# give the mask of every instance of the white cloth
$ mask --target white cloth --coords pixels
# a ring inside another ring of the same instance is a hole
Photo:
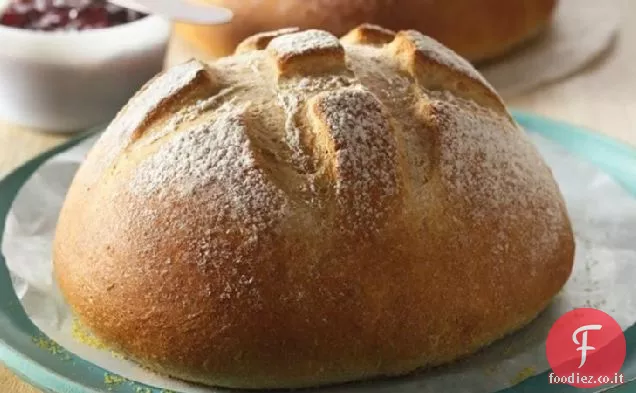
[[[522,48],[496,62],[483,67],[480,71],[503,96],[517,95],[542,85],[569,76],[583,68],[600,55],[611,45],[620,25],[622,12],[626,10],[626,0],[560,0],[551,27],[539,37]]]

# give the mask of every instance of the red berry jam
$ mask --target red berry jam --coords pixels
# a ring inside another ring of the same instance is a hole
[[[106,28],[135,21],[145,17],[147,15],[108,3],[104,0],[11,0],[9,6],[0,15],[0,24],[10,27],[41,31],[82,30]]]

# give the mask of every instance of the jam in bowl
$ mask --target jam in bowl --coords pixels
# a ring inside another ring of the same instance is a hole
[[[156,15],[147,15],[112,5],[103,0],[1,0],[3,4],[0,13],[0,121],[49,132],[73,132],[109,122],[138,89],[162,69],[171,29],[171,22]]]
[[[0,24],[9,27],[40,31],[55,31],[64,30],[68,31],[106,28],[128,23],[141,19],[147,15],[111,4],[103,0],[10,0],[8,6],[4,11],[0,11]]]

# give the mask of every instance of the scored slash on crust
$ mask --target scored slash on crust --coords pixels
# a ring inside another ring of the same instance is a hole
[[[308,30],[277,36],[268,44],[267,48],[276,64],[280,76],[309,75],[346,70],[345,59],[345,52],[337,37],[327,32],[319,30]]]
[[[322,143],[327,145],[326,151],[330,152],[332,168],[336,182],[335,188],[341,204],[342,213],[350,229],[357,232],[361,228],[375,228],[385,222],[385,217],[391,205],[390,200],[397,196],[399,190],[397,152],[393,131],[382,105],[370,91],[363,89],[351,88],[333,92],[323,93],[310,100],[309,107],[309,117],[314,133],[321,136]]]
[[[277,37],[299,32],[301,30],[298,28],[287,28],[278,30],[260,33],[246,39],[236,47],[235,54],[240,54],[255,50],[262,50],[266,48],[273,39]]]
[[[364,24],[350,32],[340,40],[344,43],[353,44],[378,45],[387,44],[394,40],[396,34],[394,31],[370,24]]]
[[[505,106],[495,91],[483,77],[465,60],[461,58],[431,38],[414,31],[402,31],[397,34],[395,39],[389,45],[388,49],[396,59],[402,70],[412,76],[425,90],[440,91],[449,91],[459,97],[473,101],[482,106],[487,107],[507,116],[507,112]]]

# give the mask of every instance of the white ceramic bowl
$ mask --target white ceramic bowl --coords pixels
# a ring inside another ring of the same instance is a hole
[[[0,118],[10,122],[52,132],[72,132],[109,121],[138,89],[161,70],[170,34],[170,22],[156,16],[151,16],[134,22],[109,28],[74,32],[37,32],[0,26]]]

